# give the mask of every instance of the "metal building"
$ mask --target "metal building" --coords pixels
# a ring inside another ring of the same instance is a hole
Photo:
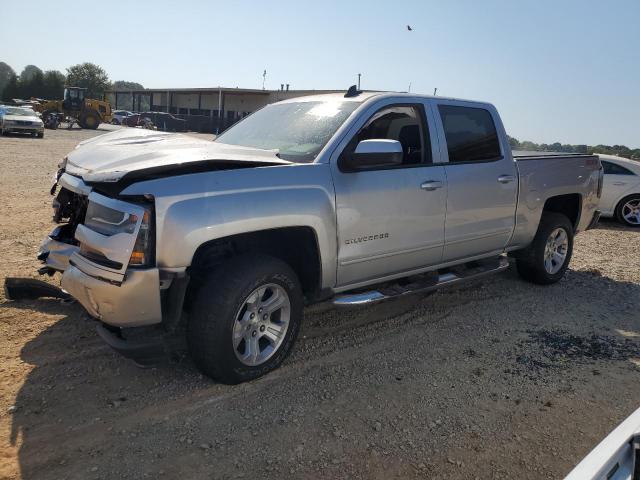
[[[106,98],[110,101],[113,110],[123,109],[138,112],[153,111],[170,113],[187,121],[187,129],[194,131],[218,133],[250,113],[268,104],[288,98],[324,93],[335,93],[343,90],[291,90],[283,85],[280,90],[264,90],[220,87],[210,88],[183,88],[128,90],[113,90],[105,93]]]

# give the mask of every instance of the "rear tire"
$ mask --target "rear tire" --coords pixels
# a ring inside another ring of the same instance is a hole
[[[298,335],[303,314],[303,295],[299,281],[293,270],[285,263],[278,259],[266,255],[248,254],[227,261],[208,276],[199,289],[193,305],[187,328],[187,341],[192,358],[199,369],[205,374],[225,384],[235,384],[255,379],[278,367],[288,356]],[[272,295],[282,300],[284,306],[272,311],[268,302]],[[281,332],[272,341],[271,325]],[[258,354],[251,357],[252,345],[256,345]]]
[[[615,212],[616,219],[621,223],[627,226],[636,228],[640,227],[640,194],[634,194],[626,197],[621,200],[616,207]],[[635,215],[633,214],[635,210]]]
[[[530,282],[542,285],[546,285],[555,283],[562,279],[568,267],[572,255],[574,231],[571,223],[565,215],[553,212],[543,212],[538,229],[533,241],[528,247],[514,254],[518,273],[524,279]]]

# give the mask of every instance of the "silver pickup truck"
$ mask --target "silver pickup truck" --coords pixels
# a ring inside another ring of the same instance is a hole
[[[173,335],[185,335],[193,361],[206,374],[222,382],[236,383],[256,378],[279,366],[290,352],[299,330],[305,304],[331,300],[337,305],[366,304],[409,293],[429,290],[506,269],[511,255],[522,278],[541,285],[560,281],[571,259],[574,234],[597,223],[603,173],[597,156],[513,154],[497,110],[488,103],[408,94],[361,92],[352,87],[347,93],[296,98],[269,105],[236,124],[212,142],[184,135],[132,129],[111,133],[83,142],[61,162],[54,188],[54,220],[60,224],[45,241],[39,254],[43,273],[63,272],[61,285],[99,321],[98,332],[113,348],[140,363],[166,350]]]

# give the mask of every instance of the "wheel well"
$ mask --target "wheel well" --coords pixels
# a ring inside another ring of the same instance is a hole
[[[192,290],[196,290],[204,277],[221,264],[232,257],[246,253],[263,253],[280,259],[288,264],[297,274],[304,293],[307,298],[313,297],[320,289],[321,271],[319,249],[315,233],[310,227],[286,227],[241,234],[214,240],[205,243],[196,250],[189,268],[191,279],[188,295],[194,295]]]
[[[577,228],[581,209],[581,198],[580,194],[568,194],[552,197],[546,200],[543,210],[543,212],[554,212],[563,214],[569,219],[575,230]]]

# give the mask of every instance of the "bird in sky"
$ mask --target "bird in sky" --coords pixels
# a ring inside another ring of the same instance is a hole
[[[413,30],[411,26],[409,25],[407,25],[407,29],[408,31],[412,31]]]

